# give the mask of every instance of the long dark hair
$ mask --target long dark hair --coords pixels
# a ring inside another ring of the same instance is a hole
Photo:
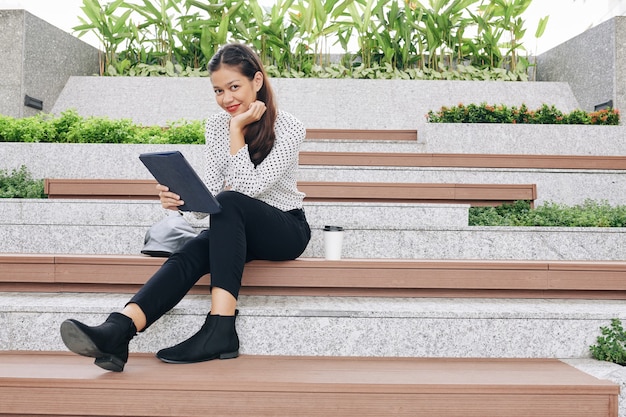
[[[277,111],[273,91],[268,81],[268,77],[258,56],[251,48],[242,44],[232,43],[221,47],[211,59],[208,65],[209,72],[216,72],[222,64],[238,68],[242,74],[252,81],[256,73],[260,71],[263,76],[263,85],[257,93],[257,99],[265,103],[266,111],[260,120],[247,126],[244,136],[251,159],[255,166],[262,162],[272,149],[275,141],[274,125],[277,115]]]

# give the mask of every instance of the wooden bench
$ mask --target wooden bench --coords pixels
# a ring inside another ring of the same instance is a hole
[[[93,360],[64,352],[0,352],[0,416],[36,416],[45,415],[189,417],[233,416],[250,417],[282,416],[297,417],[326,416],[356,417],[369,416],[453,417],[462,416],[501,417],[555,417],[618,417],[619,385],[593,377],[555,359],[489,359],[261,356],[246,355],[230,360],[217,360],[189,365],[174,365],[162,363],[151,354],[132,353],[123,373],[106,372],[92,364]],[[218,384],[213,376],[219,376]]]
[[[529,200],[533,202],[537,197],[536,184],[437,184],[350,182],[298,182],[299,189],[308,195],[304,201],[343,202],[425,203],[454,203],[469,204],[473,206],[494,206],[519,200]],[[44,192],[51,198],[154,200],[158,199],[154,180],[104,179],[48,179],[44,181]]]
[[[334,152],[300,151],[300,165],[345,166],[413,167],[485,168],[551,169],[602,170],[626,170],[626,156],[591,156],[569,155],[527,155],[505,154],[451,154],[417,153],[365,152]]]
[[[283,262],[253,261],[245,267],[241,293],[251,295],[389,296],[412,297],[432,296],[437,297],[492,297],[626,299],[626,261],[518,261],[370,259],[346,259],[335,261],[313,258],[302,258]],[[22,291],[134,292],[154,273],[166,259],[139,255],[5,254],[0,254],[0,291]],[[204,293],[208,291],[210,277],[206,276],[199,281],[194,291]]]
[[[306,128],[306,139],[311,140],[331,140],[368,141],[417,141],[417,130],[413,129],[399,130],[354,129],[324,129]]]
[[[339,152],[301,151],[300,156],[300,165],[365,166],[422,167],[494,168],[545,169],[579,169],[626,170],[626,156],[582,155],[543,155],[521,154],[468,154],[363,152]],[[307,129],[307,139],[312,140],[382,141],[416,141],[418,132],[414,130],[370,130],[348,129]]]

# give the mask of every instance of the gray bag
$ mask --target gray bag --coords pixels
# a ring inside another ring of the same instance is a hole
[[[174,213],[169,215],[152,226],[146,233],[144,241],[144,246],[140,253],[154,257],[168,257],[173,253],[179,250],[187,242],[197,236],[197,232],[193,228],[180,213]]]

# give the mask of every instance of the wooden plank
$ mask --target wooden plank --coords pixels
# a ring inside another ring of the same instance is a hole
[[[253,261],[244,269],[243,286],[256,287],[270,287],[348,288],[443,289],[463,288],[468,289],[527,289],[542,290],[547,289],[547,264],[540,262],[521,263],[517,262],[452,261],[372,260],[344,260],[340,261],[306,260],[302,259],[288,262]]]
[[[25,282],[48,283],[54,282],[54,256],[50,255],[34,254],[3,254],[0,257],[0,282]]]
[[[359,141],[364,140],[368,141],[372,140],[377,141],[417,141],[417,130],[390,130],[360,129],[318,129],[308,128],[306,131],[306,139],[311,140],[348,140]]]
[[[594,262],[589,261],[587,262],[551,262],[549,265],[548,277],[549,287],[563,289],[598,290],[610,289],[626,291],[626,264],[618,261],[612,262],[604,262],[594,266]]]
[[[454,199],[459,200],[507,200],[511,201],[520,200],[532,200],[536,199],[536,184],[531,184],[455,184],[454,191]]]
[[[296,260],[279,262],[265,261],[252,261],[245,267],[241,294],[286,295],[420,296],[488,296],[499,297],[508,296],[569,298],[626,299],[626,262],[530,261],[432,260],[383,259],[345,259],[337,261],[328,261],[318,258],[301,258]],[[21,255],[0,254],[0,282],[5,291],[99,291],[103,290],[133,292],[147,281],[166,259],[140,255]],[[204,293],[210,285],[210,275],[199,279],[196,291]],[[52,269],[45,270],[33,269],[33,265]],[[37,263],[46,260],[50,263]]]
[[[300,181],[297,186],[306,194],[305,201],[378,202],[412,202],[463,203],[477,206],[484,205],[497,205],[518,200],[534,200],[536,196],[536,184],[468,184],[402,183],[342,182],[316,182]],[[45,179],[48,198],[144,199],[158,199],[155,189],[156,182],[152,180],[86,179]]]
[[[626,291],[626,271],[613,271],[615,272],[603,271],[548,271],[548,278],[549,288],[591,290],[602,290],[609,289],[617,291]]]
[[[606,170],[626,170],[626,156],[564,155],[484,154],[449,154],[427,153],[355,152],[337,152],[304,151],[300,152],[300,165],[354,166],[422,167],[495,168],[547,169]]]
[[[110,198],[131,199],[158,199],[158,193],[156,189],[156,180],[100,179],[44,179],[44,192],[51,198],[99,198],[106,199]]]
[[[123,373],[110,373],[95,367],[90,359],[64,353],[38,353],[0,352],[0,402],[3,415],[67,414],[119,416],[218,416],[229,415],[262,417],[279,415],[300,416],[320,416],[335,415],[339,409],[342,416],[452,416],[465,415],[526,417],[531,416],[616,417],[619,385],[595,378],[557,360],[549,359],[484,359],[394,358],[242,356],[237,359],[176,366],[162,363],[152,355],[132,354]],[[219,376],[218,384],[212,376]]]

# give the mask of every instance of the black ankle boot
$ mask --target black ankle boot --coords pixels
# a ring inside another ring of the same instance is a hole
[[[70,351],[80,355],[95,358],[95,364],[104,369],[117,372],[123,371],[124,366],[128,359],[130,340],[136,335],[137,331],[132,319],[120,313],[111,313],[104,323],[98,326],[88,326],[78,321],[71,319],[66,320],[62,323],[60,328],[62,340]]]
[[[188,339],[172,347],[160,350],[155,356],[161,360],[168,363],[192,363],[206,361],[214,359],[228,359],[238,357],[239,341],[235,326],[235,322],[236,316],[229,316],[211,315],[209,314],[200,330]]]

